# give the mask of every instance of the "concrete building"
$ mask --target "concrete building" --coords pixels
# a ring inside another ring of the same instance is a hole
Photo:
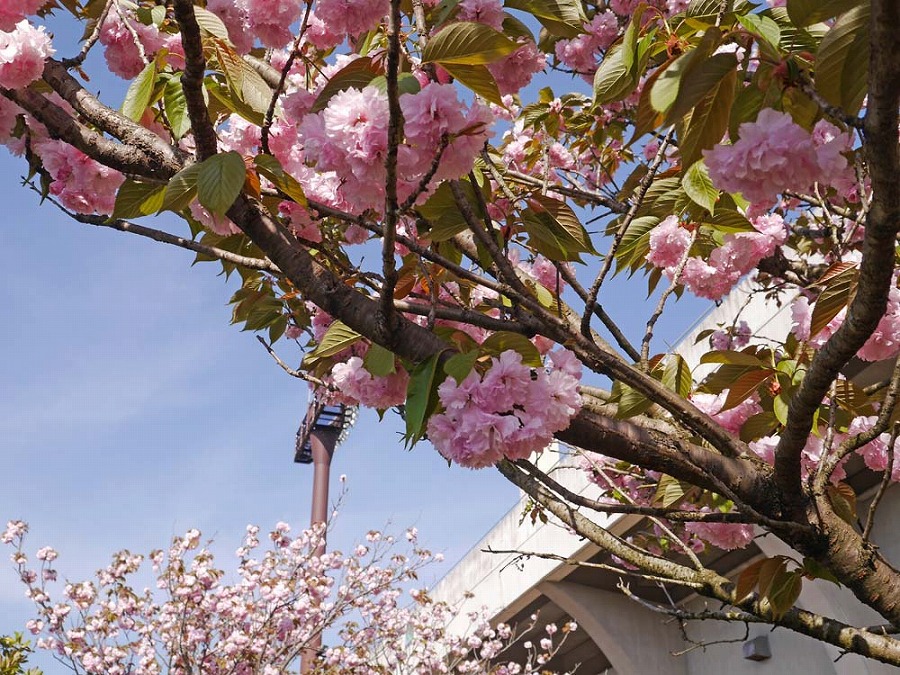
[[[579,665],[578,675],[885,675],[900,670],[856,655],[841,655],[837,649],[791,631],[760,624],[748,625],[709,621],[687,623],[684,632],[678,623],[629,599],[618,589],[619,575],[601,568],[566,564],[566,558],[595,564],[609,560],[599,548],[553,523],[533,522],[522,514],[527,502],[524,496],[509,511],[436,586],[432,596],[473,609],[486,606],[496,621],[523,626],[532,614],[539,613],[539,625],[573,619],[580,625],[548,667],[561,672]],[[675,350],[694,367],[707,347],[692,344],[699,331],[732,321],[738,312],[753,328],[757,338],[783,337],[790,326],[790,298],[773,312],[773,303],[760,295],[750,296],[745,285],[697,323]],[[856,600],[850,592],[825,581],[805,581],[798,606],[857,626],[883,623],[882,618]],[[736,576],[758,557],[792,552],[785,544],[772,535],[759,537],[747,549],[709,554],[704,562],[725,575]],[[890,559],[900,560],[900,538],[893,524],[900,519],[900,488],[887,491],[878,512],[872,538]],[[719,609],[717,604],[682,590],[662,588],[637,579],[625,580],[636,595],[660,602],[674,602],[688,610]],[[589,495],[596,489],[579,470],[566,470],[572,459],[547,451],[539,460],[545,470],[556,462],[554,477],[576,492]],[[636,516],[607,516],[594,519],[618,535],[627,534],[642,522]],[[858,471],[854,484],[863,514],[874,492],[872,473]],[[891,365],[877,364],[855,369],[854,378],[862,384],[882,380]],[[560,559],[524,557],[519,553],[552,553]],[[457,630],[465,631],[465,612],[461,613]]]

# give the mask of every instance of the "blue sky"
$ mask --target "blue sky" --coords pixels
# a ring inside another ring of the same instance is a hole
[[[120,548],[146,552],[193,526],[221,541],[226,552],[234,549],[247,522],[269,527],[281,519],[300,527],[308,521],[312,467],[292,464],[294,435],[307,403],[305,384],[282,373],[252,336],[228,325],[230,311],[226,303],[236,279],[226,282],[211,263],[191,267],[192,254],[136,237],[72,222],[51,206],[38,207],[36,195],[17,185],[20,164],[4,154],[0,160],[0,188],[6,209],[0,244],[8,259],[0,271],[0,303],[7,319],[0,325],[0,391],[0,435],[4,440],[0,521],[18,517],[30,522],[29,549],[52,544],[62,552],[57,567],[75,581],[86,578]],[[426,543],[449,559],[434,575],[439,576],[513,505],[517,491],[494,472],[450,468],[426,442],[407,452],[399,440],[400,420],[391,413],[380,424],[373,412],[365,411],[334,459],[334,474],[347,474],[350,491],[331,541],[345,549],[371,528],[418,526]],[[0,635],[19,629],[32,614],[10,565],[0,565]],[[613,284],[611,311],[637,325],[653,308],[643,303],[644,289]],[[674,336],[697,316],[697,308],[678,303],[661,335]],[[284,341],[281,353],[294,364],[300,356]]]
[[[19,517],[30,522],[29,550],[51,544],[62,552],[57,567],[73,581],[87,578],[119,548],[146,552],[193,526],[218,539],[226,552],[235,549],[247,522],[267,527],[282,519],[300,527],[308,522],[312,468],[292,463],[294,435],[307,405],[306,384],[284,375],[251,335],[229,326],[229,299],[237,280],[224,281],[211,263],[191,267],[191,253],[132,236],[72,222],[50,205],[39,207],[37,195],[18,185],[24,164],[0,149],[0,194],[4,208],[0,242],[6,261],[0,268],[0,302],[6,319],[0,325],[0,436],[3,440],[0,522]],[[449,559],[433,576],[439,577],[513,505],[517,492],[495,472],[449,468],[426,442],[407,452],[399,441],[400,420],[390,413],[381,421],[365,410],[334,461],[334,474],[348,474],[349,493],[330,543],[345,549],[372,528],[418,526],[426,543]],[[630,285],[616,278],[606,288],[607,308],[634,336],[652,310],[642,280]],[[10,564],[0,565],[0,635],[20,630],[32,612]],[[671,305],[658,330],[657,348],[675,340],[701,311],[702,303],[685,299]],[[115,100],[121,99],[122,84],[101,78],[93,82]],[[279,347],[286,360],[296,364],[300,355],[286,342]],[[147,219],[148,224],[181,231],[173,221]],[[44,655],[33,662],[46,668],[50,662]]]

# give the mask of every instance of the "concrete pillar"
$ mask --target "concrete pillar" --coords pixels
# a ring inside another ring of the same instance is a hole
[[[557,582],[545,581],[538,584],[538,590],[571,616],[592,639],[610,662],[617,675],[648,675],[657,673],[669,675],[687,675],[687,667],[685,659],[672,656],[671,652],[683,648],[683,642],[674,623],[665,623],[663,617],[639,605],[621,594],[565,581]]]

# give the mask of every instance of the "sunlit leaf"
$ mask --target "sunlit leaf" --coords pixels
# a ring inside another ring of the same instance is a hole
[[[224,215],[241,192],[244,185],[246,174],[246,167],[240,154],[234,151],[214,155],[201,163],[197,179],[198,199],[200,203],[212,213],[218,215]]]
[[[444,28],[429,40],[422,57],[423,63],[433,62],[468,65],[485,64],[495,61],[515,51],[520,45],[500,32],[482,23],[466,22],[456,22]]]
[[[157,76],[157,65],[155,59],[145,66],[129,86],[121,110],[122,114],[134,121],[139,121],[150,103]]]

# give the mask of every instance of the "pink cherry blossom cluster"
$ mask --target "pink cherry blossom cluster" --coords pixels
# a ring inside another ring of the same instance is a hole
[[[809,436],[801,454],[801,474],[804,480],[817,471],[825,453],[824,439],[814,433]],[[750,442],[748,446],[757,456],[770,465],[774,465],[775,451],[779,441],[779,437],[775,435],[768,435]],[[877,456],[879,449],[887,446],[877,440],[861,448],[860,454],[871,453],[873,457]],[[844,465],[846,460],[837,466],[831,476],[831,482],[836,483],[843,480],[847,477]],[[847,438],[847,434],[838,433],[834,435],[833,444],[835,448]]]
[[[12,31],[18,23],[28,16],[37,14],[38,10],[46,4],[46,0],[5,0],[0,5],[0,31]]]
[[[384,207],[385,158],[387,151],[387,96],[375,87],[369,86],[361,90],[348,89],[335,95],[322,112],[305,116],[298,128],[298,139],[303,145],[306,159],[314,161],[318,171],[340,176],[343,180],[336,189],[337,206],[356,210],[371,209],[381,211]],[[427,174],[439,153],[443,137],[448,142],[435,175],[435,181],[458,178],[469,171],[487,136],[487,129],[492,120],[490,109],[475,101],[466,111],[453,86],[433,83],[422,88],[420,92],[401,96],[405,141],[399,149],[400,182],[397,191],[403,200],[415,191],[423,176]]]
[[[358,356],[353,356],[345,362],[335,365],[331,373],[331,378],[338,391],[338,398],[347,403],[383,410],[405,403],[409,376],[405,369],[397,365],[395,372],[385,376],[374,376],[365,369],[363,359]]]
[[[92,159],[74,147],[61,141],[47,139],[32,143],[53,180],[50,185],[50,193],[58,198],[62,205],[75,212],[89,214],[93,213],[106,214],[112,213],[115,203],[116,192],[124,180],[124,175]]]
[[[483,375],[474,370],[460,383],[450,376],[437,388],[443,411],[431,417],[427,426],[429,438],[440,453],[448,459],[468,468],[481,468],[493,465],[504,457],[511,459],[525,458],[546,448],[552,440],[553,434],[566,428],[581,406],[578,384],[581,374],[581,364],[569,350],[550,352],[548,368],[533,369],[523,364],[521,354],[508,349],[492,360],[491,367]]]
[[[206,7],[218,16],[226,26],[230,40],[241,54],[250,51],[257,37],[265,47],[278,48],[286,46],[293,38],[292,25],[300,19],[305,4],[294,0],[211,0]]]
[[[787,239],[787,232],[782,218],[777,214],[763,214],[751,220],[756,232],[726,233],[722,245],[714,249],[707,258],[692,256],[686,260],[680,280],[688,290],[700,297],[718,300],[731,290],[743,275],[751,271],[760,261],[774,252]],[[668,278],[673,279],[677,267],[687,253],[691,238],[689,233],[674,216],[669,216],[658,224],[650,234],[647,262],[663,269]]]
[[[374,28],[387,13],[389,8],[389,0],[321,0],[316,4],[314,14],[328,48],[337,45],[347,36],[356,37]]]
[[[184,675],[198,671],[212,675],[291,672],[303,648],[322,633],[337,643],[326,645],[320,657],[323,669],[354,675],[370,674],[375,661],[397,675],[427,672],[458,673],[486,672],[493,667],[504,668],[507,673],[542,674],[575,625],[537,627],[537,616],[520,631],[503,624],[492,627],[483,611],[471,614],[467,633],[453,634],[446,628],[459,612],[448,604],[431,600],[424,589],[409,590],[410,602],[403,602],[404,587],[414,582],[423,567],[442,558],[419,546],[414,527],[406,532],[408,550],[398,550],[393,538],[374,530],[349,554],[316,552],[326,533],[321,525],[291,537],[289,524],[279,522],[268,535],[269,545],[261,547],[259,527],[249,525],[242,545],[237,549],[238,565],[232,581],[216,564],[213,553],[201,544],[201,534],[196,528],[174,539],[167,553],[157,549],[145,557],[121,550],[92,580],[64,584],[57,600],[56,550],[46,546],[37,552],[40,570],[30,568],[23,547],[27,524],[10,520],[0,540],[14,548],[12,559],[39,615],[26,626],[38,638],[38,647],[52,651],[79,673],[116,675]],[[526,646],[525,662],[502,662],[503,651],[533,634],[540,636],[539,645]],[[148,560],[156,577],[156,591],[132,583]]]
[[[125,79],[134,79],[146,65],[146,60],[153,57],[165,45],[181,51],[179,36],[162,34],[156,26],[143,24],[132,11],[128,10],[119,3],[115,3],[108,13],[100,34],[100,42],[105,48],[104,56],[110,71]]]
[[[856,355],[864,361],[878,361],[892,358],[900,352],[900,290],[893,284],[888,293],[888,304],[885,314],[880,320],[875,330]],[[793,322],[792,332],[799,340],[808,340],[813,346],[820,347],[834,334],[843,323],[846,316],[846,308],[842,309],[828,324],[815,335],[810,335],[811,321],[815,305],[806,296],[801,294],[794,301],[791,307]]]
[[[820,121],[812,135],[794,122],[789,114],[766,108],[760,112],[756,121],[740,124],[738,141],[731,145],[718,145],[704,153],[710,176],[717,187],[728,192],[741,193],[751,202],[765,206],[772,204],[779,194],[787,190],[807,191],[816,182],[847,188],[848,164],[842,153],[850,149],[850,138],[828,122]],[[852,186],[852,171],[849,177]]]
[[[728,350],[738,350],[746,346],[749,342],[752,332],[749,325],[746,321],[742,320],[736,325],[714,331],[709,339],[711,348],[719,351]]]
[[[14,25],[9,31],[0,30],[0,86],[11,89],[24,88],[41,77],[45,60],[55,52],[44,26],[36,27],[24,19]]]
[[[541,52],[532,40],[523,38],[519,40],[521,46],[517,50],[499,60],[489,64],[488,68],[495,80],[501,95],[510,95],[517,94],[521,89],[529,84],[534,76],[545,69],[547,64],[547,59],[545,53]]]
[[[619,33],[619,21],[617,15],[608,9],[598,13],[588,22],[584,26],[584,33],[572,39],[564,39],[557,42],[555,46],[555,53],[559,62],[590,80],[596,70],[600,54],[608,48],[616,39]]]
[[[753,415],[762,412],[758,398],[754,395],[728,410],[722,410],[728,395],[728,389],[716,395],[699,392],[692,393],[689,400],[699,409],[710,416],[724,428],[731,433],[737,435],[746,421]]]

